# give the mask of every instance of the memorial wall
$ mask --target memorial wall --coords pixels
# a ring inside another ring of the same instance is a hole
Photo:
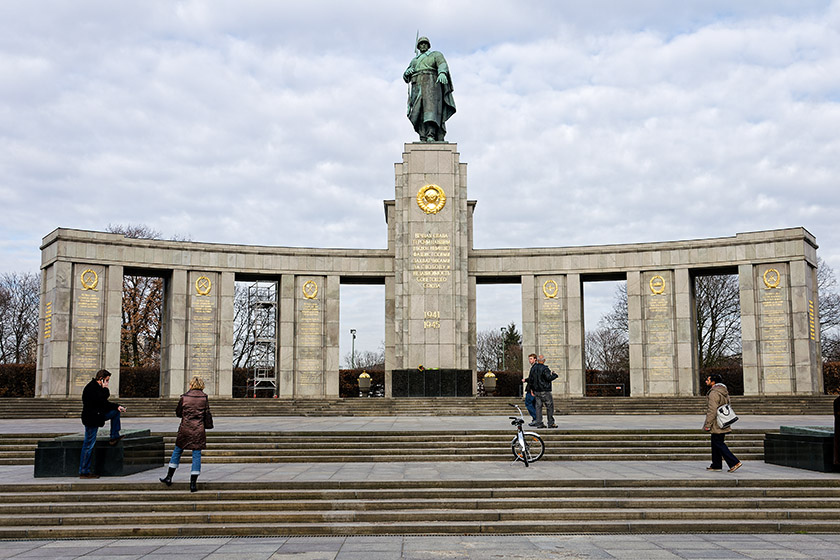
[[[43,239],[41,305],[36,394],[42,397],[75,396],[100,367],[113,371],[112,392],[118,393],[122,277],[124,269],[165,278],[161,358],[161,395],[181,395],[192,375],[203,376],[209,394],[228,398],[232,393],[234,287],[237,280],[277,282],[276,360],[279,397],[288,398],[338,397],[340,290],[341,283],[384,284],[386,396],[393,396],[393,372],[417,371],[422,364],[438,391],[475,392],[476,285],[480,283],[519,283],[521,287],[523,353],[545,354],[547,363],[559,376],[554,385],[555,396],[583,396],[585,390],[583,284],[605,278],[627,280],[631,396],[671,396],[699,394],[696,330],[693,324],[693,278],[722,271],[738,271],[745,395],[821,394],[816,275],[816,239],[803,228],[771,230],[710,239],[585,247],[474,249],[471,224],[478,203],[467,199],[467,170],[454,144],[443,142],[406,143],[401,162],[395,164],[395,198],[384,203],[387,232],[387,249],[327,249],[231,245],[126,238],[118,234],[58,228]]]

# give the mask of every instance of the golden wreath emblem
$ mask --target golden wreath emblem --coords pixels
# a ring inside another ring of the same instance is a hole
[[[195,283],[195,288],[198,295],[203,296],[208,296],[212,288],[212,284],[210,279],[205,276],[200,276]]]
[[[318,289],[317,285],[314,281],[310,280],[303,284],[302,290],[303,294],[306,299],[314,299],[317,297]]]
[[[778,270],[773,268],[769,268],[763,275],[763,281],[765,285],[768,289],[774,289],[779,287],[781,279],[780,274]]]
[[[650,279],[649,284],[652,293],[656,295],[660,295],[664,293],[666,284],[664,279],[661,275],[656,275]]]
[[[550,299],[555,298],[558,294],[559,288],[557,283],[554,279],[549,279],[544,282],[542,289],[545,297]]]
[[[84,290],[91,290],[95,291],[98,284],[98,274],[94,270],[90,269],[86,269],[80,276],[80,281],[82,286]]]
[[[418,192],[417,197],[417,203],[421,210],[428,214],[435,214],[442,210],[446,202],[446,196],[442,188],[433,184],[424,185]]]

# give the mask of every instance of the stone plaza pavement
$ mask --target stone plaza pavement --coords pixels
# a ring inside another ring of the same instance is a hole
[[[103,520],[102,539],[5,541],[0,544],[0,558],[59,559],[234,559],[364,560],[394,559],[688,559],[840,559],[840,534],[655,534],[539,535],[539,529],[523,518],[522,535],[407,536],[144,539],[109,539],[107,520]],[[718,477],[769,479],[840,478],[840,473],[827,474],[747,461],[736,474],[706,472],[707,461],[558,461],[537,462],[527,469],[522,464],[505,461],[479,462],[205,464],[199,482],[228,481],[424,480],[482,478],[495,480],[511,477],[541,479],[712,479]],[[216,417],[216,431],[338,431],[427,430],[458,431],[511,429],[505,417]],[[639,429],[698,429],[703,419],[697,416],[618,415],[614,416],[558,416],[559,429]],[[80,431],[78,419],[0,420],[0,433],[68,433]],[[735,428],[752,429],[777,429],[780,425],[833,426],[833,416],[751,416],[740,419]],[[34,479],[32,466],[0,466],[0,484],[83,482],[75,478]],[[178,418],[133,418],[127,413],[123,420],[123,428],[177,431]],[[120,483],[153,482],[164,473],[162,468],[107,481]],[[725,531],[725,511],[709,511],[710,530]]]

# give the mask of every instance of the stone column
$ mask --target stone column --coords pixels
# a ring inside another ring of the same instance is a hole
[[[395,279],[389,276],[385,278],[385,374],[384,381],[386,398],[392,398],[392,371],[397,368],[402,369],[403,365],[397,366],[395,347],[396,337],[396,316],[395,293]]]
[[[776,263],[753,266],[754,275],[756,303],[759,379],[759,389],[761,394],[794,394],[796,390],[794,372],[790,282],[790,274],[788,263]]]
[[[219,341],[218,366],[219,378],[217,396],[232,398],[233,373],[234,314],[235,286],[235,277],[233,272],[225,272],[220,274],[219,314]]]
[[[469,353],[469,367],[473,372],[477,372],[477,357],[476,353],[477,333],[477,326],[476,322],[477,310],[476,278],[473,276],[468,278],[469,304],[468,316],[469,334],[469,339],[468,343]],[[477,376],[472,374],[472,394],[477,394]]]
[[[547,275],[543,276],[535,276],[533,284],[534,292],[531,300],[534,304],[536,347],[535,353],[545,356],[546,365],[559,377],[552,383],[552,389],[555,396],[560,397],[569,395],[566,310],[566,277],[561,275]]]
[[[340,347],[339,345],[340,331],[340,276],[327,276],[326,280],[325,301],[325,338],[323,351],[325,355],[325,367],[324,371],[325,377],[324,396],[331,398],[338,398],[339,390]]]
[[[38,360],[37,364],[35,395],[39,397],[63,397],[69,395],[69,361],[71,305],[72,297],[73,268],[71,263],[57,261],[41,271],[41,280]]]
[[[284,274],[278,285],[279,311],[277,360],[276,358],[277,369],[278,395],[285,398],[295,397],[295,377],[294,373],[295,365],[295,327],[296,305],[296,289],[295,276],[288,274]]]
[[[406,145],[402,163],[396,166],[396,183],[394,244],[395,252],[395,364],[397,369],[418,367],[467,370],[470,366],[469,354],[468,281],[467,253],[469,248],[468,208],[466,196],[466,165],[460,163],[456,145],[447,143],[415,143]]]
[[[819,297],[817,285],[816,268],[804,260],[790,262],[791,283],[792,331],[794,352],[795,386],[796,394],[820,394],[824,392],[823,384],[817,335]]]
[[[630,378],[630,395],[634,397],[646,395],[645,362],[643,344],[642,285],[642,276],[640,271],[628,271],[627,275],[628,325]]]
[[[678,394],[676,363],[676,322],[674,272],[669,270],[643,272],[641,276],[642,308],[642,334],[644,358],[645,386],[645,396],[674,396]]]
[[[522,275],[521,280],[522,306],[522,342],[523,364],[523,375],[527,377],[529,370],[529,366],[527,358],[530,353],[538,354],[537,321],[537,310],[538,306],[536,296],[536,283],[534,275]]]
[[[568,395],[575,397],[585,396],[585,334],[582,284],[580,274],[569,274],[566,278],[566,298],[568,373]]]
[[[761,394],[759,379],[758,343],[759,339],[758,330],[757,299],[754,266],[750,264],[739,265],[739,295],[741,318],[742,368],[743,373],[744,395],[757,395]]]
[[[182,269],[174,269],[169,277],[165,278],[161,354],[160,395],[164,397],[176,397],[183,393],[183,389],[187,386],[186,373],[186,342],[188,301],[187,282],[187,271]]]
[[[187,390],[189,381],[193,376],[200,376],[205,382],[205,391],[208,395],[215,396],[219,395],[220,378],[219,374],[221,297],[220,274],[215,272],[192,271],[188,272],[188,303],[186,341],[186,368],[183,386],[169,388],[182,393]]]
[[[109,283],[113,280],[108,278],[108,271],[105,266],[75,263],[72,267],[72,304],[70,322],[69,395],[80,395],[84,387],[95,375],[98,370],[105,367],[105,331],[107,311],[106,304],[110,290]],[[120,275],[119,282],[121,287],[122,279]],[[117,361],[117,376],[119,366]]]
[[[694,374],[696,362],[696,329],[693,310],[694,302],[691,277],[687,268],[679,268],[674,271],[674,294],[676,330],[675,328],[677,394],[683,396],[689,396],[697,394],[698,382]]]
[[[105,312],[104,333],[104,354],[103,358],[104,368],[111,372],[112,376],[109,385],[110,392],[113,397],[119,396],[120,390],[120,367],[122,316],[123,277],[123,265],[109,265],[107,269],[106,276],[108,281],[104,293]]]
[[[325,345],[327,326],[327,304],[329,287],[324,276],[298,276],[295,283],[295,351],[294,370],[295,382],[294,393],[296,397],[312,398],[325,396],[325,374],[326,366]]]

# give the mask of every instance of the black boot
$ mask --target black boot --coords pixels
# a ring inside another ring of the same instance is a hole
[[[195,474],[191,474],[190,479],[190,492],[196,492],[197,490],[197,479],[199,475]]]
[[[172,477],[175,472],[176,469],[172,467],[169,467],[166,477],[158,479],[167,486],[171,486],[172,482]]]

